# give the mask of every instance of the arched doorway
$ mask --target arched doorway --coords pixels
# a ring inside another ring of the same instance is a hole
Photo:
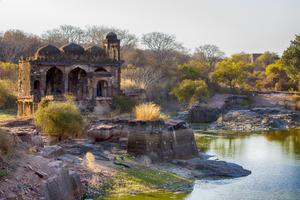
[[[75,68],[69,73],[68,80],[68,92],[72,93],[76,98],[78,100],[82,100],[86,98],[87,96],[87,91],[88,93],[87,86],[88,82],[87,79],[87,75],[86,71],[80,68]]]
[[[97,97],[108,97],[109,93],[108,95],[108,85],[107,81],[103,80],[99,81],[98,80],[97,87]]]
[[[34,102],[39,102],[41,99],[40,83],[40,82],[39,80],[35,80],[33,84],[33,90],[34,98]]]
[[[63,94],[64,90],[63,78],[63,74],[61,70],[55,67],[51,67],[47,72],[46,77],[46,87],[45,94],[48,95],[58,95]],[[38,86],[38,83],[36,83],[37,85],[35,86]]]

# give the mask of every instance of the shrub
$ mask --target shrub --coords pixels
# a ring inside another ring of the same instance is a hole
[[[44,99],[41,101],[35,114],[35,123],[37,127],[41,129],[43,133],[53,136],[57,136],[60,139],[68,137],[75,137],[81,135],[83,131],[84,120],[80,112],[73,101],[69,99],[65,102],[49,102]]]
[[[137,103],[136,101],[131,98],[124,96],[115,96],[113,99],[113,103],[114,109],[121,113],[132,112],[133,109]]]
[[[171,94],[175,95],[178,99],[179,101],[183,101],[192,103],[202,98],[206,98],[207,97],[209,92],[208,89],[207,84],[202,80],[192,80],[186,79],[181,82],[175,87],[173,89],[171,92]]]
[[[0,80],[0,109],[7,109],[14,108],[16,107],[16,103],[17,99],[15,95],[14,94],[14,87],[12,82],[8,80]]]
[[[144,103],[136,106],[135,109],[135,114],[136,120],[149,121],[156,120],[160,118],[160,108],[159,106],[155,104],[150,102],[151,103]]]
[[[5,155],[11,152],[12,150],[12,144],[13,144],[11,140],[8,136],[5,135],[0,133],[0,156],[3,155]]]

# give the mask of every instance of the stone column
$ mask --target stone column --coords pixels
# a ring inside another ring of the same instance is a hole
[[[68,91],[68,72],[64,72],[64,76],[63,74],[64,80],[64,93],[67,93]]]

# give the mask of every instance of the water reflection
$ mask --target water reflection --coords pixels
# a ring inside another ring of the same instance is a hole
[[[253,134],[238,135],[222,136],[218,136],[203,134],[200,132],[196,132],[196,139],[198,148],[203,152],[207,152],[212,149],[217,151],[218,156],[225,157],[229,157],[234,155],[237,156],[237,154],[243,155],[246,153],[245,151],[248,145],[253,142],[253,149],[257,145],[262,145],[263,143],[268,144],[274,142],[275,143],[280,145],[283,152],[284,153],[295,157],[295,159],[300,159],[300,129],[293,129],[291,130],[280,130],[264,132],[257,132]],[[266,148],[269,148],[267,145]],[[272,144],[270,144],[271,148]]]
[[[257,199],[261,200],[268,199],[289,199],[296,200],[300,199],[300,129],[293,129],[295,130],[276,131],[260,132],[243,135],[217,136],[198,132],[196,135],[196,139],[199,149],[203,152],[214,155],[220,159],[239,164],[245,168],[251,170],[252,174],[249,176],[237,179],[231,179],[224,181],[197,180],[193,193],[186,199],[191,200],[201,199],[205,200],[226,199],[234,200],[245,199]]]

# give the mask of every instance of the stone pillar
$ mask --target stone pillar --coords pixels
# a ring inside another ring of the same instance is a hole
[[[67,93],[68,91],[68,73],[66,72],[65,71],[63,76],[64,78],[64,93]]]

